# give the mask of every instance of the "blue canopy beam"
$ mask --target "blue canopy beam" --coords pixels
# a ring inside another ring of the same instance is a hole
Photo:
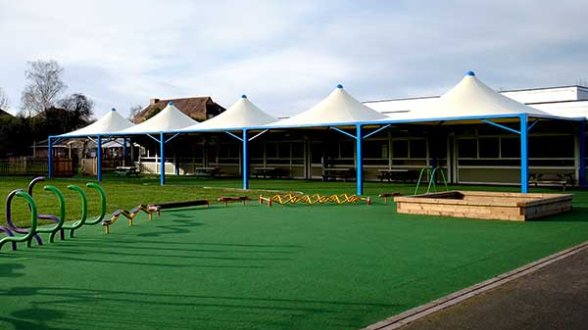
[[[229,135],[242,142],[243,142],[243,139],[235,134],[228,131],[225,131],[225,133]]]
[[[270,129],[265,129],[267,130],[264,130],[250,138],[249,139],[248,141],[250,142],[262,135],[270,131],[268,130]]]
[[[166,144],[174,139],[180,135],[180,133],[177,133],[175,134],[166,140],[165,141],[164,143]]]
[[[390,123],[379,128],[374,131],[367,134],[362,138],[365,139],[366,139],[390,127],[391,125]]]
[[[493,122],[486,119],[481,119],[482,122],[486,123],[499,128],[512,132],[516,134],[521,134],[521,131],[518,131],[512,128],[508,127],[504,125]],[[526,118],[526,115],[525,116]]]
[[[343,134],[348,136],[352,138],[352,139],[356,139],[358,138],[354,135],[347,132],[343,130],[333,126],[334,127],[330,127],[330,129],[332,129]]]

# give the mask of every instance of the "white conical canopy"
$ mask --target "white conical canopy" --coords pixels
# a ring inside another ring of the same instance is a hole
[[[316,105],[308,110],[299,114],[283,120],[278,121],[267,126],[309,126],[316,125],[318,126],[332,124],[351,123],[382,120],[388,117],[366,106],[347,93],[342,85],[338,85],[332,93]]]
[[[60,135],[60,137],[87,136],[93,136],[101,134],[110,134],[134,126],[131,122],[124,118],[113,108],[112,110],[95,122],[83,128],[67,133]]]
[[[195,125],[184,128],[182,131],[208,130],[217,129],[222,130],[236,128],[259,127],[278,120],[260,109],[247,98],[246,95],[242,95],[242,97],[224,112],[217,116]]]
[[[520,103],[497,92],[483,83],[470,71],[459,83],[443,95],[437,100],[426,104],[413,110],[408,113],[397,116],[391,114],[391,118],[413,119],[434,118],[451,118],[476,117],[527,114],[533,116],[550,116],[542,111]]]
[[[167,106],[157,114],[144,122],[133,126],[127,129],[120,131],[121,134],[132,133],[151,133],[171,131],[175,131],[193,125],[198,124],[198,122],[189,117],[174,106],[172,102],[169,102]]]

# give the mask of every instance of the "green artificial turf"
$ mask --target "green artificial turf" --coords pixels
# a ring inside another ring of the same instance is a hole
[[[142,213],[131,228],[123,220],[112,226],[110,235],[105,235],[101,226],[87,226],[78,231],[76,238],[27,249],[22,243],[16,253],[5,246],[0,254],[0,329],[343,329],[357,329],[582,242],[588,238],[588,192],[575,192],[574,211],[542,221],[522,223],[404,215],[396,214],[394,204],[384,205],[377,198],[371,207],[361,203],[350,205],[284,206],[276,205],[271,208],[252,202],[246,207],[236,204],[165,211],[150,223]],[[114,205],[132,204],[151,198],[166,199],[223,194],[227,191],[197,188],[194,182],[171,182],[175,187],[161,188],[144,180],[147,185],[122,181],[103,184]],[[354,190],[355,184],[262,180],[252,182],[252,188],[294,190],[328,193]],[[373,195],[384,190],[410,190],[414,186],[368,184],[366,192]],[[239,181],[220,180],[206,185],[232,186]],[[62,185],[68,180],[57,180],[51,184]]]

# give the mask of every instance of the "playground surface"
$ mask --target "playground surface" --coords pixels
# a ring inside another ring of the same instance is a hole
[[[413,190],[412,185],[368,184],[365,192],[375,200],[372,204],[274,206],[269,208],[250,201],[247,205],[215,203],[209,208],[167,210],[150,222],[145,214],[138,215],[133,227],[118,222],[106,236],[100,226],[85,226],[78,230],[77,238],[11,251],[6,246],[0,254],[0,329],[242,329],[358,329],[588,240],[588,192],[574,192],[574,211],[540,221],[521,223],[396,214],[394,203],[385,206],[377,197],[379,192]],[[110,199],[108,210],[133,207],[142,202],[182,200],[228,195],[224,189],[200,189],[198,185],[236,186],[239,181],[170,182],[171,186],[162,188],[146,180],[134,184],[131,180],[103,184]],[[325,193],[353,192],[355,184],[260,180],[252,182],[252,188]],[[60,187],[76,180],[52,180],[51,184]],[[7,184],[0,185],[3,194]]]
[[[512,282],[455,306],[415,321],[399,329],[404,330],[426,330],[430,329],[445,330],[453,329],[470,330],[549,330],[553,329],[584,330],[588,321],[588,314],[585,309],[588,304],[588,279],[585,275],[588,271],[588,249],[577,254],[558,261]]]

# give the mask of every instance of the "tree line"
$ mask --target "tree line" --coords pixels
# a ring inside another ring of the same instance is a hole
[[[54,60],[45,61],[39,60],[28,63],[28,68],[25,72],[27,84],[22,92],[20,112],[14,117],[0,111],[0,158],[30,155],[32,151],[31,146],[37,142],[45,140],[51,135],[63,134],[88,125],[92,122],[94,104],[92,100],[82,93],[76,93],[64,95],[67,86],[63,80],[63,68]],[[0,86],[0,110],[8,108],[9,100]]]

